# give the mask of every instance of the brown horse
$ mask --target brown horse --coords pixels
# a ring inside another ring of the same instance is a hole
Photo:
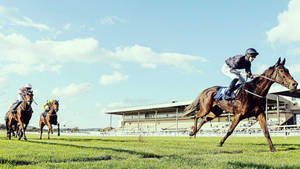
[[[266,100],[265,98],[271,86],[274,82],[282,85],[291,90],[296,90],[298,84],[289,73],[288,69],[284,67],[285,59],[281,62],[281,59],[279,58],[276,64],[268,69],[262,74],[256,77],[251,81],[244,84],[236,95],[235,101],[232,105],[231,101],[222,100],[220,101],[214,99],[214,97],[217,93],[221,86],[216,86],[206,89],[196,98],[192,104],[185,108],[185,115],[191,114],[189,112],[197,111],[196,112],[193,129],[190,133],[190,137],[194,135],[199,131],[203,124],[217,117],[224,112],[234,113],[234,118],[230,127],[226,135],[220,142],[219,146],[222,146],[228,137],[231,135],[235,128],[241,120],[254,116],[259,122],[265,136],[268,142],[270,149],[272,152],[276,151],[271,140],[268,129],[267,130],[265,111]],[[198,127],[197,126],[197,122],[199,118],[203,118],[202,119]]]
[[[19,137],[19,141],[24,135],[24,140],[27,140],[27,138],[25,134],[26,129],[31,118],[33,112],[31,106],[31,104],[33,100],[33,92],[31,91],[25,91],[25,95],[24,99],[20,105],[19,105],[16,110],[18,112],[15,114],[12,113],[12,110],[8,110],[10,111],[7,113],[6,123],[7,131],[8,138],[11,139],[11,135],[13,131],[13,125],[15,129],[18,130],[17,133]]]
[[[41,112],[39,124],[40,126],[40,139],[42,139],[43,126],[44,127],[46,124],[48,127],[48,139],[50,139],[50,131],[53,135],[52,126],[52,124],[58,126],[58,136],[60,136],[60,126],[58,122],[57,121],[57,113],[59,109],[59,102],[56,100],[55,99],[51,105],[50,109],[46,116],[47,117],[43,117],[44,111],[42,114]]]

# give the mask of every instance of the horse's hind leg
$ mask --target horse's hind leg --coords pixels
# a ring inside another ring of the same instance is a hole
[[[194,129],[190,132],[189,136],[191,136],[195,135],[197,130],[195,129],[197,129],[197,125],[199,117],[194,117],[194,126],[192,128]]]
[[[212,120],[216,117],[218,116],[216,115],[212,112],[210,112],[206,117],[202,118],[202,120],[201,121],[196,129],[195,134],[198,132],[205,123]]]
[[[196,134],[204,123],[208,121],[204,120],[202,120],[198,127],[197,126],[197,121],[201,116],[201,118],[205,116],[209,113],[211,109],[212,97],[209,98],[205,97],[207,95],[200,97],[200,105],[198,113],[196,114],[194,126],[192,127],[194,127],[192,132],[190,132],[190,136],[192,136]]]
[[[230,136],[240,121],[241,119],[241,114],[236,114],[234,117],[234,119],[230,127],[230,128],[227,133],[224,137],[220,142],[219,146],[221,147],[229,136]]]

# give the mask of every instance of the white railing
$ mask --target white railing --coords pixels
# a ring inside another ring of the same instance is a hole
[[[179,128],[178,130],[174,129],[156,131],[152,130],[136,130],[114,129],[114,130],[107,132],[100,132],[101,137],[102,136],[188,136],[189,133],[191,129],[185,128]],[[271,136],[300,136],[300,125],[287,125],[283,126],[268,126],[269,131]],[[262,128],[258,127],[239,127],[237,128],[236,128],[232,135],[235,136],[263,136]],[[230,127],[226,128],[209,128],[211,129],[206,128],[205,130],[200,130],[197,134],[197,136],[213,136],[220,137],[224,136],[229,128]]]

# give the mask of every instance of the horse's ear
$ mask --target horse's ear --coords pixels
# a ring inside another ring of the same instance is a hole
[[[281,63],[281,65],[284,65],[286,60],[285,57],[284,59]]]
[[[281,59],[280,57],[275,65],[276,66],[280,65]]]

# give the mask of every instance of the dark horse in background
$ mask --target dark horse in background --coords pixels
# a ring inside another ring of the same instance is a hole
[[[52,126],[52,124],[58,126],[58,136],[60,136],[60,130],[59,123],[57,121],[57,113],[59,109],[59,102],[56,100],[55,99],[51,105],[49,112],[48,111],[45,117],[44,116],[44,111],[42,114],[41,112],[39,124],[40,126],[40,139],[42,139],[43,128],[46,124],[48,127],[48,139],[50,139],[50,131],[53,135]]]
[[[26,129],[31,118],[33,112],[31,106],[33,99],[33,92],[31,91],[25,91],[25,94],[24,99],[20,105],[18,106],[16,110],[18,112],[15,114],[13,114],[11,109],[7,112],[7,116],[5,119],[6,126],[7,130],[7,135],[11,140],[11,135],[14,131],[13,130],[13,125],[17,131],[18,129],[17,133],[19,137],[19,141],[24,135],[24,140],[27,140],[27,138],[25,134]]]
[[[273,83],[278,83],[287,88],[291,90],[296,90],[298,84],[293,78],[290,74],[288,69],[284,67],[285,62],[285,58],[281,63],[281,59],[279,58],[276,64],[266,70],[263,74],[259,75],[252,80],[244,84],[236,95],[234,102],[223,100],[215,100],[214,97],[217,93],[221,86],[216,86],[206,89],[194,100],[192,104],[185,108],[185,115],[189,115],[196,110],[195,115],[193,130],[190,132],[190,136],[195,135],[205,123],[212,120],[220,115],[224,112],[234,113],[234,118],[230,127],[225,137],[221,140],[219,145],[222,146],[228,137],[231,135],[235,128],[241,120],[254,116],[255,116],[259,123],[268,142],[270,150],[272,152],[276,151],[271,140],[268,129],[267,130],[265,111],[266,100],[265,98],[270,88]],[[202,118],[201,123],[197,126],[198,118]]]

